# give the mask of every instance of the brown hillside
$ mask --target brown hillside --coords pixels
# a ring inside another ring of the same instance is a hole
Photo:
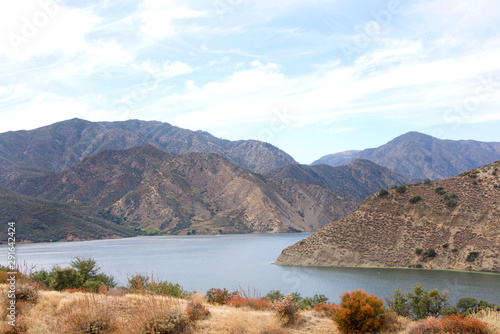
[[[350,197],[337,195],[323,188],[296,180],[275,181],[269,180],[261,175],[249,172],[216,154],[202,153],[190,153],[173,156],[149,145],[124,150],[108,150],[100,152],[65,171],[44,177],[9,182],[6,186],[22,194],[56,201],[88,206],[105,211],[110,215],[124,219],[127,224],[146,230],[158,230],[166,233],[183,234],[194,231],[198,233],[237,232],[272,232],[313,231],[354,211],[358,206],[358,202]]]
[[[408,185],[405,193],[399,193],[394,189],[384,196],[377,193],[367,198],[361,208],[354,213],[340,220],[326,226],[308,238],[284,250],[275,263],[285,265],[318,266],[373,267],[413,267],[489,271],[500,271],[500,160],[495,163],[446,180]],[[432,247],[438,255],[429,258],[424,255]],[[409,200],[416,196],[421,196],[421,200],[413,204]],[[423,249],[423,254],[417,255],[416,248]],[[439,186],[442,190],[440,195],[435,191]]]

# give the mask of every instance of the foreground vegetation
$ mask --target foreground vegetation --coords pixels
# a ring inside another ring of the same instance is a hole
[[[339,304],[328,303],[328,298],[321,294],[303,298],[299,293],[285,295],[279,291],[272,291],[263,297],[254,291],[232,291],[216,288],[208,290],[204,295],[185,291],[180,285],[159,280],[139,274],[129,278],[126,287],[117,287],[113,278],[102,273],[94,260],[75,258],[68,269],[56,267],[49,271],[22,270],[17,279],[16,296],[16,328],[9,325],[7,307],[10,302],[6,297],[10,287],[7,283],[7,268],[0,267],[0,286],[2,301],[0,333],[159,333],[324,333],[406,333],[410,334],[439,333],[500,333],[500,306],[468,297],[463,298],[453,307],[449,305],[447,294],[418,285],[406,293],[399,289],[384,301],[376,296],[359,290],[344,293]]]

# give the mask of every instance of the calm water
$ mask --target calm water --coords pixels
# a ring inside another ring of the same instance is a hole
[[[316,293],[325,294],[331,301],[338,302],[342,293],[359,288],[382,297],[392,295],[394,289],[402,288],[406,291],[412,288],[415,283],[422,283],[426,288],[449,292],[452,302],[456,302],[460,297],[468,296],[500,304],[500,274],[484,274],[461,272],[408,269],[309,268],[275,266],[271,264],[284,248],[310,235],[306,234],[263,234],[257,235],[187,236],[162,236],[64,243],[50,243],[17,245],[18,263],[36,264],[38,268],[50,269],[53,265],[68,266],[73,257],[93,257],[107,274],[113,275],[120,285],[125,285],[127,278],[137,273],[150,274],[171,282],[177,282],[187,290],[204,292],[213,287],[233,289],[257,290],[264,294],[271,290],[280,290],[287,293],[297,291],[303,296],[311,296]],[[0,246],[0,250],[6,255],[6,246]],[[6,257],[1,263],[6,264]]]

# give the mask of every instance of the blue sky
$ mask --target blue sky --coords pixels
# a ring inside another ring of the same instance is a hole
[[[309,163],[326,154],[378,146],[405,132],[417,131],[445,139],[473,139],[483,141],[500,141],[500,2],[496,0],[463,1],[455,0],[412,1],[406,0],[375,1],[331,0],[204,0],[82,1],[27,0],[0,4],[0,132],[33,128],[76,117],[94,121],[109,121],[130,119],[157,120],[193,130],[201,129],[228,140],[257,139],[269,142],[288,152],[300,163]]]

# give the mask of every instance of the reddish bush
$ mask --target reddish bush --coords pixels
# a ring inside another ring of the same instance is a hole
[[[205,306],[200,303],[194,302],[193,302],[188,305],[186,309],[186,313],[188,320],[193,321],[201,320],[205,319],[210,316],[210,312]]]
[[[271,307],[271,302],[266,300],[262,298],[254,298],[242,297],[238,295],[231,298],[227,303],[227,305],[239,308],[240,307],[248,307],[257,310],[269,310]]]
[[[340,306],[339,305],[324,303],[319,303],[313,306],[314,311],[318,313],[323,316],[331,318],[340,308]]]
[[[385,322],[384,309],[382,300],[374,295],[373,294],[369,295],[365,292],[361,290],[356,290],[351,292],[347,292],[341,296],[341,300],[340,307],[333,317],[333,319],[342,333],[362,333],[377,332],[384,328]]]
[[[293,301],[292,295],[288,294],[283,298],[272,302],[272,308],[278,316],[281,322],[285,325],[289,325],[295,323],[298,319],[298,314],[300,306],[297,302]]]
[[[217,304],[222,305],[226,304],[231,298],[237,296],[239,292],[231,292],[230,294],[228,290],[224,288],[223,290],[214,288],[211,289],[206,292],[206,298],[209,303]]]
[[[489,333],[487,323],[478,319],[474,318],[451,315],[439,319],[433,318],[429,318],[419,321],[417,325],[411,329],[410,334],[432,334],[443,333],[466,334],[485,334]]]

